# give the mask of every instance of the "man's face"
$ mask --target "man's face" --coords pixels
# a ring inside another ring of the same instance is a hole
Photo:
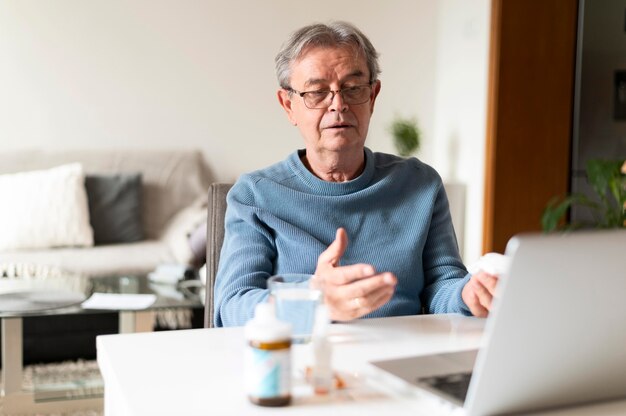
[[[316,109],[307,108],[302,98],[296,93],[290,94],[282,89],[278,91],[278,97],[291,122],[298,127],[304,139],[307,150],[318,152],[331,152],[362,151],[366,138],[375,100],[380,88],[378,80],[372,87],[369,101],[362,104],[346,104],[341,94],[336,94],[328,108]],[[324,90],[338,90],[353,86],[368,84],[370,76],[364,56],[355,57],[354,49],[347,47],[316,47],[306,50],[301,58],[292,64],[290,84],[291,88],[300,92]]]

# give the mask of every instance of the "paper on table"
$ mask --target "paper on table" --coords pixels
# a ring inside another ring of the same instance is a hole
[[[156,295],[152,294],[122,294],[100,293],[94,293],[91,297],[82,303],[82,307],[85,309],[128,310],[136,310],[145,309],[151,305],[156,301]]]

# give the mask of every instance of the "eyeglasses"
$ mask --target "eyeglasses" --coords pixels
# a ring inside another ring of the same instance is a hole
[[[340,94],[344,102],[349,105],[356,105],[363,104],[369,101],[371,94],[372,83],[347,87],[335,91],[331,90],[321,90],[300,92],[291,88],[286,88],[286,90],[297,94],[304,99],[303,100],[306,107],[310,109],[324,109],[329,107],[332,103],[336,94]]]

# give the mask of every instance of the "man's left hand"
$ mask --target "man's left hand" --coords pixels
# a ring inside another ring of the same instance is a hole
[[[462,290],[462,299],[469,308],[473,315],[479,317],[486,317],[491,309],[493,298],[495,295],[496,287],[498,283],[498,276],[488,274],[483,271],[480,271],[471,277]]]

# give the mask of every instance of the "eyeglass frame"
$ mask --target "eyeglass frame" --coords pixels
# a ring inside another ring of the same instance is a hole
[[[302,98],[306,108],[311,109],[324,109],[329,107],[332,103],[336,94],[340,94],[343,101],[345,98],[343,95],[343,91],[347,89],[361,87],[370,87],[370,93],[367,100],[360,103],[348,103],[348,105],[359,105],[364,104],[371,100],[372,88],[377,81],[371,81],[365,84],[360,84],[342,88],[338,90],[319,90],[299,91],[294,89],[290,87],[284,87],[282,88],[290,93],[294,93]],[[329,104],[322,107],[309,107],[306,102],[305,95],[309,93],[319,93],[325,91],[332,94],[330,99]]]

